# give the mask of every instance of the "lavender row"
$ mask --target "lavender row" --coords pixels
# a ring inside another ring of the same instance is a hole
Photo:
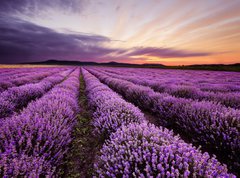
[[[155,81],[164,85],[176,87],[177,86],[188,86],[193,87],[202,91],[217,92],[240,92],[240,81],[238,72],[233,72],[201,71],[178,70],[165,70],[153,69],[119,68],[115,68],[113,69],[109,68],[105,68],[106,71],[117,74],[125,74],[134,78],[139,78],[139,79],[143,78],[151,81]]]
[[[208,153],[203,153],[194,147],[180,140],[179,137],[175,136],[168,130],[161,127],[159,128],[151,124],[145,123],[138,124],[132,123],[127,126],[123,126],[110,136],[110,139],[105,143],[100,151],[100,156],[97,160],[95,167],[97,171],[97,177],[103,178],[108,177],[116,178],[119,177],[154,177],[158,178],[165,177],[221,177],[236,178],[234,174],[229,174],[226,166],[219,163],[215,157],[210,157]]]
[[[95,129],[95,133],[102,134],[107,137],[108,137],[110,133],[114,132],[122,125],[126,125],[132,122],[140,123],[144,120],[144,116],[140,110],[133,105],[127,102],[123,99],[116,93],[111,90],[110,88],[103,84],[95,77],[84,69],[82,69],[82,73],[86,84],[86,88],[85,91],[88,99],[88,103],[92,111],[93,125]]]
[[[18,86],[25,84],[31,83],[35,83],[44,78],[55,73],[63,71],[63,69],[57,68],[53,68],[48,71],[42,70],[41,69],[36,72],[22,73],[17,74],[12,76],[10,76],[7,78],[2,78],[1,76],[0,83],[0,92],[2,92],[7,89],[11,87]]]
[[[154,92],[151,88],[137,85],[127,81],[118,79],[112,78],[94,70],[87,69],[93,74],[98,77],[101,81],[122,95],[128,100],[145,110],[147,110],[159,117],[159,123],[165,122],[165,125],[176,130],[180,133],[188,136],[192,143],[202,145],[204,149],[206,149],[214,153],[223,161],[228,164],[231,169],[238,169],[240,166],[240,159],[238,155],[240,155],[240,111],[229,108],[226,108],[211,102],[204,101],[200,102],[180,98],[176,98],[167,94],[162,94]]]
[[[183,142],[178,136],[174,136],[172,132],[161,127],[157,127],[147,122],[140,110],[122,99],[119,95],[103,84],[95,77],[82,68],[83,77],[86,83],[86,92],[90,106],[93,112],[93,124],[98,133],[110,135],[100,151],[100,154],[95,163],[96,177],[154,177],[178,176],[193,177],[220,176],[236,177],[233,175],[228,174],[226,166],[222,166],[215,158],[210,158],[209,154],[200,152],[199,150],[192,146]]]
[[[72,69],[69,70],[64,72],[64,71],[58,74],[53,75],[45,78],[41,81],[37,83],[33,84],[28,84],[17,87],[13,87],[5,91],[0,94],[0,118],[4,118],[9,116],[13,114],[15,112],[14,111],[18,110],[27,105],[28,102],[32,100],[40,97],[58,83],[60,83],[71,71],[72,73]]]
[[[36,69],[39,71],[44,72],[50,71],[51,69],[53,70],[57,69],[59,70],[62,68],[58,68],[53,67],[53,68],[15,68],[10,70],[12,71],[7,71],[3,69],[0,69],[1,75],[0,73],[0,78],[6,80],[12,79],[20,77],[31,74],[32,73],[36,72]]]
[[[0,92],[2,92],[12,87],[20,86],[21,85],[31,83],[35,83],[44,78],[54,73],[50,72],[41,72],[40,75],[38,71],[37,73],[31,73],[31,75],[29,76],[25,76],[25,75],[21,77],[17,77],[13,79],[7,79],[1,78],[0,81]]]
[[[128,75],[128,73],[124,75],[121,74],[119,70],[119,74],[115,74],[107,72],[103,72],[106,74],[112,77],[129,81],[139,85],[148,86],[152,88],[155,91],[162,93],[167,93],[174,96],[182,98],[189,98],[197,100],[202,100],[213,101],[224,105],[228,107],[231,107],[236,109],[240,109],[240,92],[230,92],[224,93],[220,92],[214,93],[216,92],[204,92],[199,89],[199,88],[191,86],[163,84],[152,79],[147,79],[144,77],[139,76],[137,77],[132,77]]]
[[[240,91],[240,86],[239,72],[234,72],[212,71],[203,71],[181,70],[166,70],[165,72],[161,70],[155,70],[156,77],[154,78],[162,78],[162,81],[166,81],[167,83],[168,84],[175,83],[178,85],[184,85],[195,86],[199,88],[203,91],[224,92],[235,92]],[[140,70],[140,75],[144,74]],[[147,70],[147,72],[151,72],[151,68],[150,70]]]
[[[36,70],[33,68],[0,68],[1,74],[0,72],[0,77],[3,78],[8,77],[14,75],[16,75],[20,73],[26,73],[31,72]]]
[[[79,111],[78,105],[79,79],[79,69],[77,69],[64,81],[56,86],[41,98],[32,102],[19,114],[1,122],[0,127],[0,177],[55,177],[58,172],[58,168],[62,163],[64,155],[66,154],[69,148],[69,143],[72,141],[71,134],[75,121],[76,115]]]
[[[32,72],[26,74],[22,74],[22,73],[18,75],[12,76],[8,81],[12,83],[13,85],[18,86],[24,84],[28,82],[32,82],[32,80],[40,80],[47,76],[55,73],[58,73],[65,70],[59,68],[52,68],[54,69],[50,69],[46,71],[41,69],[38,69],[38,71]],[[66,70],[68,69],[64,69]]]

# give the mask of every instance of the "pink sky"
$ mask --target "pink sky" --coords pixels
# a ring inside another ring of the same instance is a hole
[[[103,0],[72,0],[71,3],[62,0],[42,1],[38,0],[6,1],[0,1],[0,8],[1,12],[0,25],[2,32],[0,36],[1,40],[0,45],[0,63],[8,63],[44,60],[51,58],[63,60],[74,60],[104,62],[110,61],[136,63],[159,63],[167,65],[207,64],[214,63],[222,63],[227,64],[240,62],[240,0],[204,0],[200,1],[190,0],[131,0],[127,1],[119,0],[111,0],[107,1]]]

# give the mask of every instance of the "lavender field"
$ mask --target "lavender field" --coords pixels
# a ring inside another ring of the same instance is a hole
[[[183,70],[135,68],[55,66],[57,67],[7,68],[0,68],[0,177],[111,177],[115,178],[122,177],[158,177],[236,177],[240,175],[240,73],[236,72]]]

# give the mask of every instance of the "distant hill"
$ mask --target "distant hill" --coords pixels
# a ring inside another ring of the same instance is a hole
[[[45,61],[41,62],[25,63],[23,64],[27,64],[54,65],[74,65],[93,66],[100,66],[119,67],[127,67],[146,68],[152,68],[171,69],[177,69],[196,70],[205,70],[224,71],[235,71],[240,72],[240,63],[226,65],[224,64],[208,64],[196,65],[176,66],[167,66],[160,64],[139,64],[121,63],[115,62],[99,63],[95,62],[79,61],[64,61],[52,59],[50,60]]]
[[[114,62],[100,63],[95,62],[79,61],[64,61],[52,59],[50,60],[40,62],[26,63],[23,64],[35,64],[56,65],[85,65],[101,66],[105,66],[128,67],[158,67],[160,68],[167,67],[161,64],[138,64],[122,63]]]
[[[39,62],[25,63],[23,64],[38,64],[43,65],[41,64],[50,65],[96,65],[99,63],[93,62],[88,62],[72,61],[64,61],[52,59],[50,60],[43,61]]]
[[[181,69],[198,70],[206,70],[223,71],[235,71],[240,72],[240,63],[235,63],[237,64],[231,64],[227,65],[221,64],[216,64],[196,65],[180,66],[172,66],[169,68],[177,69]]]

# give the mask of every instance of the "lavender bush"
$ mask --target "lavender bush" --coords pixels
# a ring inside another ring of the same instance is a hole
[[[0,118],[3,118],[11,115],[16,109],[20,109],[28,103],[28,102],[41,96],[45,93],[55,85],[63,80],[65,76],[69,74],[72,70],[73,69],[69,69],[66,74],[62,72],[63,73],[58,74],[58,73],[48,77],[39,82],[40,83],[21,85],[23,86],[17,87],[13,87],[7,90],[0,94]]]
[[[206,153],[202,153],[194,147],[185,143],[172,133],[166,129],[158,128],[151,124],[144,123],[138,124],[133,123],[127,126],[123,126],[110,136],[110,140],[106,142],[100,152],[100,155],[95,165],[97,177],[114,177],[112,178],[121,177],[194,177],[237,177],[227,173],[227,169],[226,166],[220,164],[214,157],[212,158]]]
[[[139,123],[143,121],[144,117],[140,110],[133,105],[125,101],[117,94],[103,84],[95,77],[86,71],[87,70],[81,69],[86,83],[86,91],[90,107],[92,108],[93,114],[92,113],[93,121],[93,125],[95,128],[96,133],[100,134],[104,134],[106,136],[115,131],[122,125],[126,125],[132,122],[136,122]]]
[[[240,92],[240,81],[238,72],[209,71],[177,70],[170,70],[148,69],[126,68],[106,68],[103,67],[99,68],[93,68],[102,72],[106,72],[112,74],[118,74],[115,76],[122,77],[126,77],[129,79],[137,79],[136,81],[144,83],[157,84],[161,86],[169,88],[177,86],[186,86],[202,90],[200,91],[221,92],[225,93],[228,92]]]
[[[167,94],[162,94],[154,92],[151,88],[137,85],[127,81],[110,77],[94,70],[89,70],[95,75],[104,83],[105,83],[113,89],[123,95],[125,98],[144,109],[149,111],[158,116],[161,121],[165,121],[168,127],[177,130],[186,135],[189,135],[189,139],[194,143],[200,145],[209,150],[218,156],[222,157],[222,160],[231,168],[238,169],[240,166],[240,160],[238,155],[240,155],[240,111],[231,108],[227,108],[215,103],[204,101],[200,102],[192,100],[180,98],[177,98]]]
[[[235,82],[231,82],[233,83],[229,87],[229,92],[216,92],[210,91],[212,90],[207,91],[205,90],[203,91],[195,85],[196,82],[191,83],[190,85],[185,85],[183,84],[179,85],[176,84],[180,82],[176,79],[174,80],[169,83],[165,83],[170,79],[166,77],[165,80],[160,80],[157,78],[153,80],[153,78],[151,78],[143,72],[137,75],[135,73],[132,77],[130,73],[124,73],[121,71],[116,70],[112,71],[108,69],[107,72],[101,71],[103,73],[111,77],[112,77],[129,81],[139,85],[148,86],[152,88],[154,90],[158,92],[165,93],[178,97],[195,99],[196,100],[204,100],[217,102],[229,107],[234,107],[232,108],[240,109],[240,95],[239,91],[236,89],[237,92],[231,92],[230,91],[234,91],[234,87],[236,86]],[[221,83],[217,85],[221,88]],[[223,87],[225,82],[225,80],[222,84]],[[196,81],[198,80],[196,76]],[[178,77],[177,75],[176,73],[176,77]],[[211,85],[211,83],[208,84]]]
[[[1,70],[0,68],[0,72],[3,70],[3,73],[0,77],[0,92],[2,92],[7,89],[16,86],[14,87],[19,86],[25,84],[34,83],[38,82],[43,79],[49,76],[59,72],[69,69],[67,68],[38,68],[38,71],[35,70],[37,69],[31,69],[33,68],[27,69],[21,68],[19,69],[15,69],[14,71],[10,72],[4,71],[3,69]]]
[[[62,162],[63,157],[68,150],[68,146],[72,139],[71,136],[72,129],[75,123],[76,114],[79,112],[78,103],[79,75],[79,69],[77,69],[64,81],[56,86],[42,97],[36,101],[32,101],[19,115],[15,115],[10,118],[1,121],[0,128],[0,177],[15,177],[19,176],[26,177],[51,177],[56,176],[57,172],[56,171],[58,167]]]

